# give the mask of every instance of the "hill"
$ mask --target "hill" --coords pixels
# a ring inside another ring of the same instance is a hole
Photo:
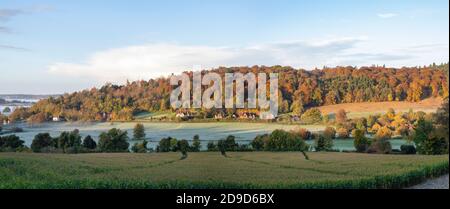
[[[445,97],[449,96],[448,81],[448,64],[420,67],[388,68],[375,66],[369,67],[342,67],[318,69],[310,71],[279,66],[268,67],[264,66],[219,68],[201,73],[214,72],[222,75],[235,72],[246,73],[279,73],[279,113],[292,113],[296,115],[302,114],[307,108],[346,103],[377,102],[396,101],[405,102],[418,102],[430,98]],[[140,81],[128,82],[124,85],[107,84],[100,88],[94,88],[42,100],[29,109],[18,109],[9,117],[13,121],[23,119],[28,119],[33,122],[44,122],[49,120],[53,117],[63,117],[67,120],[72,121],[84,120],[89,121],[124,120],[132,120],[136,114],[143,112],[154,112],[173,111],[170,107],[170,93],[175,86],[171,86],[168,78],[159,78],[146,81]],[[219,112],[226,116],[238,114],[234,109],[221,110],[209,109],[211,110],[201,109],[197,115],[202,118],[212,118]]]

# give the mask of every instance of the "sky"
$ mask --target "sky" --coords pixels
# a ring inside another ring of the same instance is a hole
[[[222,66],[284,65],[309,70],[317,67],[386,65],[392,67],[427,65],[449,61],[449,0],[240,0],[76,0],[0,0],[0,94],[57,94],[101,86],[107,82],[122,84],[128,80],[150,79],[190,70],[196,65],[206,69]]]

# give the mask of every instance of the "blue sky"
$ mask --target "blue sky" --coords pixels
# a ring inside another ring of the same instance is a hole
[[[205,68],[241,65],[287,65],[309,69],[322,66],[351,65],[357,66],[377,64],[397,67],[430,64],[434,62],[449,62],[449,0],[304,0],[171,0],[160,1],[138,0],[131,1],[107,0],[0,0],[0,94],[11,93],[31,93],[36,94],[69,92],[100,85],[106,82],[121,83],[128,79],[146,79],[184,70],[200,65]]]

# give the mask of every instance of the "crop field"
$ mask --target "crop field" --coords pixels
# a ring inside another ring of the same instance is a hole
[[[139,154],[124,153],[110,154],[80,154],[76,155],[58,154],[0,153],[0,188],[399,188],[408,186],[430,177],[448,173],[449,155],[438,156],[402,155],[376,155],[349,153],[309,153],[310,160],[305,160],[301,154],[296,152],[283,152],[279,153],[263,152],[228,153],[228,157],[224,157],[216,152],[189,153],[187,160],[180,160],[180,153],[161,153]]]
[[[416,112],[421,111],[428,113],[429,112],[435,112],[441,105],[444,99],[440,98],[431,98],[418,102],[392,101],[394,102],[372,102],[354,103],[350,103],[338,104],[334,105],[322,106],[318,108],[323,114],[335,114],[338,110],[343,109],[347,112],[347,116],[350,118],[367,117],[370,115],[383,114],[387,112],[389,108],[393,109],[397,112],[407,112],[411,109]]]

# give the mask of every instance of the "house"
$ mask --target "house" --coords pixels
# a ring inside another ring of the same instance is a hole
[[[58,116],[53,116],[52,119],[53,122],[60,122],[65,120],[64,117]]]

